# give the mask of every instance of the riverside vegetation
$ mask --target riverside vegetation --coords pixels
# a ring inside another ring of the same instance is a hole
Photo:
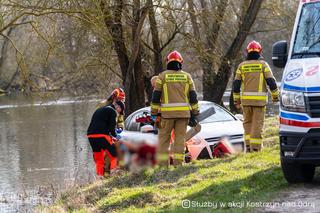
[[[247,212],[255,207],[257,203],[270,201],[281,191],[289,187],[283,176],[280,165],[278,130],[278,117],[272,117],[266,119],[264,131],[264,148],[262,152],[255,153],[241,154],[220,159],[206,160],[199,160],[187,165],[169,169],[163,168],[156,168],[143,171],[137,174],[132,174],[128,173],[120,177],[114,177],[78,188],[72,190],[61,195],[54,205],[49,207],[43,207],[37,208],[41,212],[105,212],[109,211],[118,212],[136,212],[161,211],[184,212],[189,211],[206,212],[210,212],[214,209],[219,212],[231,211],[236,212]],[[190,200],[191,207],[187,209],[182,207],[182,200],[188,200],[186,206]]]

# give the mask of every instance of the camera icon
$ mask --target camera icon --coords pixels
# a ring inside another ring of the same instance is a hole
[[[190,208],[191,204],[190,200],[182,200],[182,208]]]

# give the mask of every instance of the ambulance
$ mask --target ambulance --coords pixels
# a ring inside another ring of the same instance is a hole
[[[280,91],[280,144],[281,166],[286,180],[290,183],[307,182],[312,181],[315,173],[315,167],[320,166],[320,0],[300,0],[289,49],[287,41],[279,41],[273,44],[272,55],[273,64],[277,67],[284,68]]]

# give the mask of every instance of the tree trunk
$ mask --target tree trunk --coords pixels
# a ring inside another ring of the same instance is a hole
[[[108,1],[101,1],[101,6],[104,12],[105,17],[105,23],[112,37],[113,42],[115,50],[117,54],[123,79],[123,83],[126,94],[127,101],[126,102],[126,114],[129,114],[138,108],[143,107],[145,103],[144,86],[143,78],[141,78],[142,74],[141,56],[140,45],[140,35],[142,30],[143,24],[147,14],[148,10],[148,5],[140,10],[140,0],[135,0],[133,13],[135,21],[133,25],[132,42],[132,48],[131,57],[129,58],[124,36],[123,30],[122,15],[124,7],[123,0],[116,0],[112,12],[112,14],[108,5]]]
[[[160,44],[159,33],[157,24],[155,16],[155,12],[153,8],[150,8],[148,13],[150,28],[152,38],[153,50],[153,75],[151,76],[145,76],[145,88],[147,95],[149,104],[151,102],[152,94],[153,89],[150,81],[152,76],[154,75],[158,75],[163,70],[162,55],[162,50]],[[151,5],[153,4],[152,0],[148,0],[148,4]]]
[[[207,7],[207,4],[205,0],[201,0],[200,3],[202,12],[201,19],[205,37],[204,40],[204,46],[201,42],[201,39],[199,27],[195,14],[194,6],[193,4],[193,0],[188,0],[188,4],[189,10],[188,10],[190,17],[193,29],[194,36],[195,38],[195,42],[199,45],[202,52],[200,52],[200,62],[203,72],[203,82],[202,80],[203,88],[203,96],[204,100],[210,100],[212,97],[209,95],[213,93],[213,79],[217,78],[213,67],[214,63],[214,55],[216,58],[215,50],[215,46],[219,33],[224,15],[227,7],[229,3],[229,0],[220,0],[217,4],[217,8],[215,11],[215,18],[213,21],[208,19],[211,17],[208,17],[209,11]]]
[[[218,72],[213,81],[212,89],[210,90],[208,95],[211,100],[216,103],[220,103],[229,80],[231,75],[231,67],[232,69],[231,63],[236,57],[240,50],[246,38],[247,37],[254,22],[261,6],[263,0],[252,0],[247,11],[243,21],[240,26],[239,30],[232,44],[224,56],[219,68]]]

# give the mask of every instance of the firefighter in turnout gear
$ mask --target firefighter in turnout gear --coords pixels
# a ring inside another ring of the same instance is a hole
[[[262,130],[264,123],[265,112],[267,101],[268,92],[267,85],[271,93],[273,103],[279,101],[279,93],[275,79],[269,66],[261,57],[262,47],[257,41],[251,41],[247,47],[247,60],[243,62],[238,66],[233,84],[233,97],[237,107],[240,108],[240,103],[243,108],[244,121],[243,124],[245,132],[245,140],[247,152],[254,151],[260,151],[262,147]],[[241,89],[241,95],[239,94]]]
[[[159,132],[159,150],[160,154],[168,156],[168,152],[172,129],[175,133],[175,140],[171,151],[176,154],[184,154],[186,130],[190,118],[194,118],[194,116],[199,114],[199,106],[193,80],[190,74],[182,71],[182,67],[183,59],[179,52],[173,50],[167,57],[167,70],[159,74],[152,96],[151,113],[154,121],[160,112],[161,118]]]

